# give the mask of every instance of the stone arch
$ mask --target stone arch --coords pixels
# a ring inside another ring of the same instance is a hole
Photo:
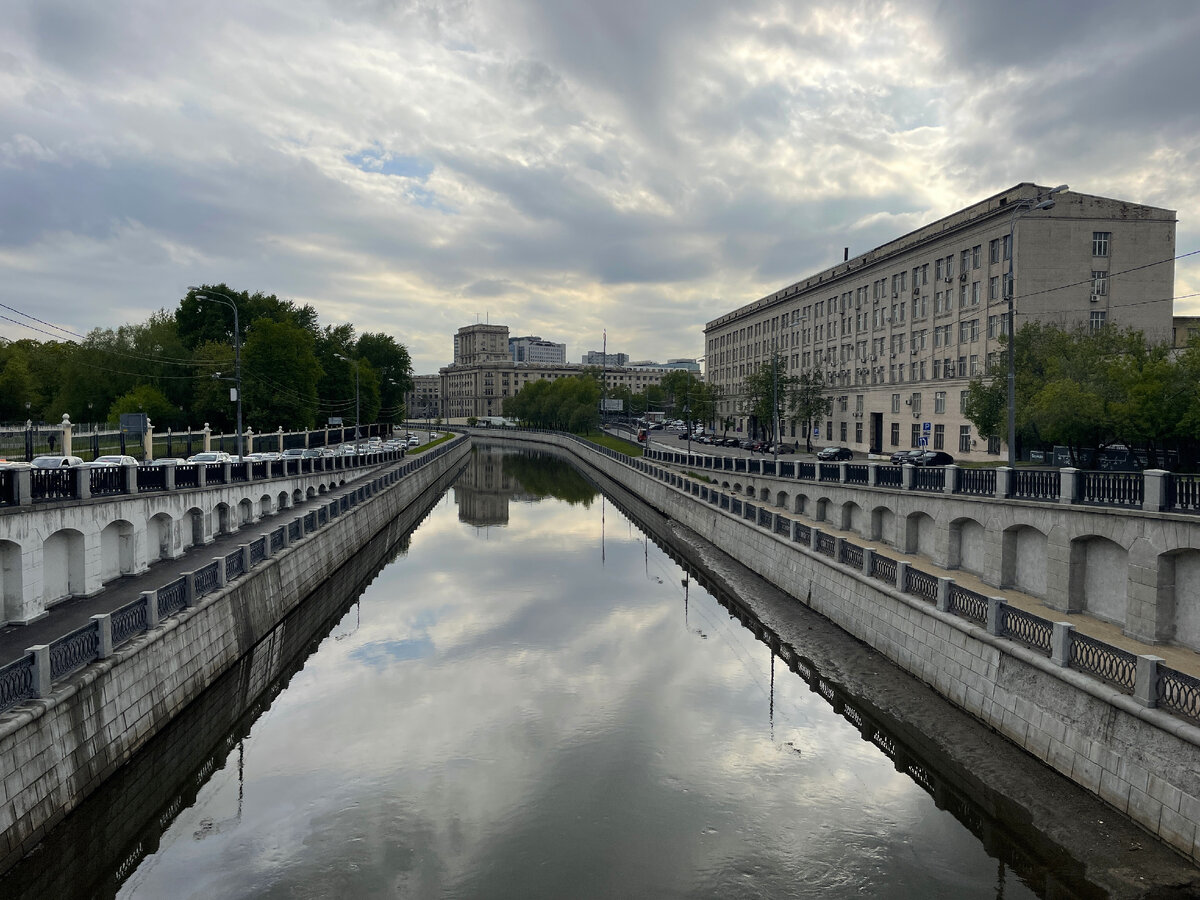
[[[751,485],[747,485],[746,490],[746,497],[754,500],[755,494],[755,488]]]
[[[316,489],[311,485],[307,487],[306,495],[306,499],[313,499],[316,495]]]
[[[776,498],[775,505],[787,511],[789,496],[785,491],[778,491]]]
[[[934,542],[935,520],[928,514],[922,511],[917,511],[908,514],[905,519],[905,538],[903,552],[911,554],[919,554],[932,557],[934,549]]]
[[[100,534],[101,565],[100,580],[105,583],[124,575],[134,573],[134,529],[132,523],[125,520],[115,520],[104,527]]]
[[[272,514],[272,497],[268,494],[263,494],[259,499],[259,516],[260,518],[268,516]]]
[[[205,538],[205,514],[199,507],[192,507],[186,511],[180,520],[181,549],[186,549],[204,544]]]
[[[742,486],[739,482],[734,482],[732,488],[733,492],[736,494],[742,493]]]
[[[216,530],[218,534],[228,534],[233,532],[233,518],[230,507],[226,502],[219,502],[214,511],[216,518]]]
[[[807,494],[799,493],[795,496],[794,503],[794,507],[793,511],[798,514],[804,514],[807,506]]]
[[[861,535],[864,533],[863,511],[855,501],[847,501],[842,504],[840,512],[841,519],[839,527],[843,530],[852,531]]]
[[[730,488],[730,484],[727,480],[721,482],[721,487],[724,489],[728,490]]]
[[[1200,652],[1200,549],[1185,549],[1162,554],[1158,558],[1157,604],[1169,613],[1171,621],[1170,636],[1176,643]]]
[[[238,505],[238,521],[239,527],[250,524],[254,521],[254,516],[253,501],[248,498],[243,498]]]
[[[8,622],[24,618],[23,599],[23,581],[22,548],[18,543],[6,540],[0,540],[0,605],[2,609],[0,620]]]
[[[1124,626],[1128,607],[1128,550],[1106,537],[1090,535],[1076,538],[1071,541],[1068,587],[1069,608],[1084,611],[1105,621]]]
[[[1038,597],[1046,597],[1048,568],[1047,563],[1048,537],[1039,530],[1029,525],[1017,525],[1004,530],[1002,541],[1001,587],[1012,587]]]
[[[896,516],[890,508],[885,506],[877,506],[872,510],[871,515],[870,531],[868,539],[882,542],[894,546],[896,542]]]
[[[325,494],[327,492],[327,488],[326,484],[322,482],[318,486],[318,494],[321,495]]]
[[[151,517],[147,522],[146,535],[146,548],[147,562],[152,563],[159,560],[173,558],[174,532],[174,522],[171,516],[165,512],[160,512]]]
[[[282,491],[278,494],[277,501],[277,510],[281,511],[288,508],[291,504],[291,498],[288,492]]]
[[[828,509],[830,501],[827,497],[817,499],[815,513],[815,520],[819,522],[824,522],[828,521]]]
[[[296,488],[292,493],[292,503],[289,505],[293,506],[304,501],[304,493],[302,489]]]
[[[986,558],[986,531],[981,523],[970,517],[960,517],[951,522],[949,528],[949,547],[948,568],[959,569],[981,576],[985,572]]]
[[[85,594],[84,535],[75,529],[66,528],[55,532],[46,539],[42,546],[43,566],[43,598],[46,605],[76,594]]]

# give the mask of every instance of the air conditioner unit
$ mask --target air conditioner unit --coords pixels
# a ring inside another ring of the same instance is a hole
[[[953,276],[948,274],[945,278],[945,282],[949,284],[953,282]]]
[[[1090,303],[1096,303],[1100,302],[1101,296],[1093,293],[1090,297]]]
[[[894,359],[898,355],[894,352],[890,354],[890,358]]]
[[[920,292],[920,291],[919,287],[914,287],[912,292],[914,297],[915,296],[919,296]]]
[[[907,398],[905,401],[905,405],[911,406],[912,402],[911,398]]]
[[[893,291],[892,295],[893,299],[897,299],[899,295],[898,291]]]
[[[964,272],[960,274],[960,281],[965,282],[966,282],[968,277],[968,272]]]

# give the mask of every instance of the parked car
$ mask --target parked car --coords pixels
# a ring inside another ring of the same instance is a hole
[[[302,448],[290,448],[283,451],[282,458],[285,459],[295,459],[302,458],[306,451]]]
[[[906,463],[915,464],[917,459],[923,455],[925,451],[918,449],[911,449],[909,450],[902,450],[893,452],[890,457],[891,464],[896,465],[901,465]]]
[[[816,453],[817,460],[826,461],[836,461],[849,460],[853,459],[853,451],[848,448],[844,447],[833,446],[824,448]]]
[[[222,463],[231,461],[231,455],[222,451],[206,451],[194,455],[188,459],[188,463],[198,464]]]
[[[137,465],[137,461],[134,457],[127,455],[104,455],[95,458],[92,462],[84,464],[90,467],[97,467]]]
[[[155,467],[173,466],[184,465],[189,462],[183,458],[163,457],[144,463],[144,465]]]
[[[918,466],[941,466],[954,464],[954,458],[949,454],[943,451],[926,451],[912,461],[912,464]]]
[[[45,469],[52,468],[73,467],[83,465],[83,459],[77,456],[46,455],[42,455],[34,458],[31,462],[31,467]]]

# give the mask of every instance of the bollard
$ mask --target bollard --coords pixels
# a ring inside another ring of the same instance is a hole
[[[49,696],[52,688],[51,673],[51,665],[48,644],[39,644],[26,649],[26,653],[33,655],[32,682],[33,697],[43,699]]]

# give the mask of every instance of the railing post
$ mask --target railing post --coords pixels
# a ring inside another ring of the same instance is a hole
[[[250,572],[251,568],[250,553],[250,544],[248,543],[238,545],[241,549],[243,574]]]
[[[1067,622],[1054,622],[1051,639],[1051,661],[1062,667],[1068,667],[1070,662],[1070,651],[1072,635],[1075,629],[1073,625]]]
[[[953,583],[953,578],[939,576],[937,579],[937,586],[936,607],[939,612],[949,612],[950,608],[950,589]]]
[[[997,467],[996,474],[996,499],[1002,500],[1011,496],[1013,492],[1013,483],[1014,469],[1006,466]]]
[[[1153,708],[1157,706],[1159,698],[1157,668],[1160,663],[1165,662],[1162,658],[1150,655],[1137,655],[1137,661],[1134,692],[1134,700],[1144,707]]]
[[[201,489],[205,488],[207,484],[207,468],[205,464],[199,464],[193,464],[196,471],[196,477],[197,487]]]
[[[1004,613],[1005,600],[1000,597],[987,597],[988,604],[986,616],[986,630],[990,635],[1000,636],[1002,632]]]
[[[90,485],[91,481],[90,475],[91,470],[84,466],[78,466],[72,470],[74,475],[75,483],[75,497],[80,500],[85,500],[90,499],[91,495]]]
[[[872,547],[863,547],[862,570],[865,575],[870,576],[873,568],[873,559],[875,551]]]
[[[1064,467],[1060,470],[1060,494],[1058,502],[1062,504],[1072,504],[1078,501],[1079,495],[1079,469],[1070,467]]]
[[[868,471],[868,486],[873,487],[877,486],[878,482],[877,478],[878,464],[876,463],[867,463]]]
[[[821,532],[819,528],[814,525],[810,530],[810,535],[809,548],[815,551],[819,545],[819,536]]]
[[[184,601],[184,608],[189,608],[194,606],[197,598],[196,585],[196,574],[194,571],[181,574],[185,580]],[[218,573],[219,576],[223,575],[223,567]]]
[[[159,626],[160,621],[157,598],[157,590],[142,592],[140,596],[146,603],[146,612],[147,630],[151,630]]]
[[[222,477],[222,484],[230,484],[232,480],[231,477],[231,471],[232,463],[226,462],[222,464],[223,468]]]
[[[138,484],[137,477],[138,469],[137,465],[129,465],[127,464],[122,466],[123,472],[123,489],[125,494],[136,495],[138,492]]]
[[[834,541],[833,556],[833,561],[841,564],[843,547],[845,539],[841,537],[836,537]]]
[[[175,480],[175,465],[168,465],[163,467],[164,479],[164,489],[167,491],[173,491],[176,489]]]
[[[839,483],[843,484],[847,483],[847,473],[848,463],[845,461],[839,461]]]
[[[949,465],[944,467],[945,475],[945,480],[943,490],[944,494],[952,494],[956,492],[958,484],[957,479],[959,468],[957,465]]]
[[[899,560],[896,566],[896,582],[895,587],[902,592],[906,591],[907,583],[907,575],[909,564],[907,561]]]
[[[1167,509],[1167,495],[1168,479],[1172,477],[1171,473],[1158,469],[1150,469],[1143,472],[1144,483],[1143,487],[1144,493],[1142,509],[1149,512],[1158,512]]]
[[[98,659],[105,659],[111,656],[113,652],[111,614],[92,615],[91,619],[96,622],[98,634]]]
[[[271,558],[272,554],[272,548],[271,533],[267,532],[260,535],[264,542],[264,560]]]
[[[27,648],[26,652],[33,656],[32,679],[32,690],[35,698],[43,699],[49,696],[52,688],[51,673],[51,667],[48,644],[39,644]]]
[[[18,506],[29,506],[33,504],[32,493],[32,479],[31,470],[27,468],[25,469],[19,469],[14,471],[14,486],[16,493],[15,501]]]
[[[902,489],[908,491],[913,489],[915,467],[910,464],[906,463],[902,465]]]

